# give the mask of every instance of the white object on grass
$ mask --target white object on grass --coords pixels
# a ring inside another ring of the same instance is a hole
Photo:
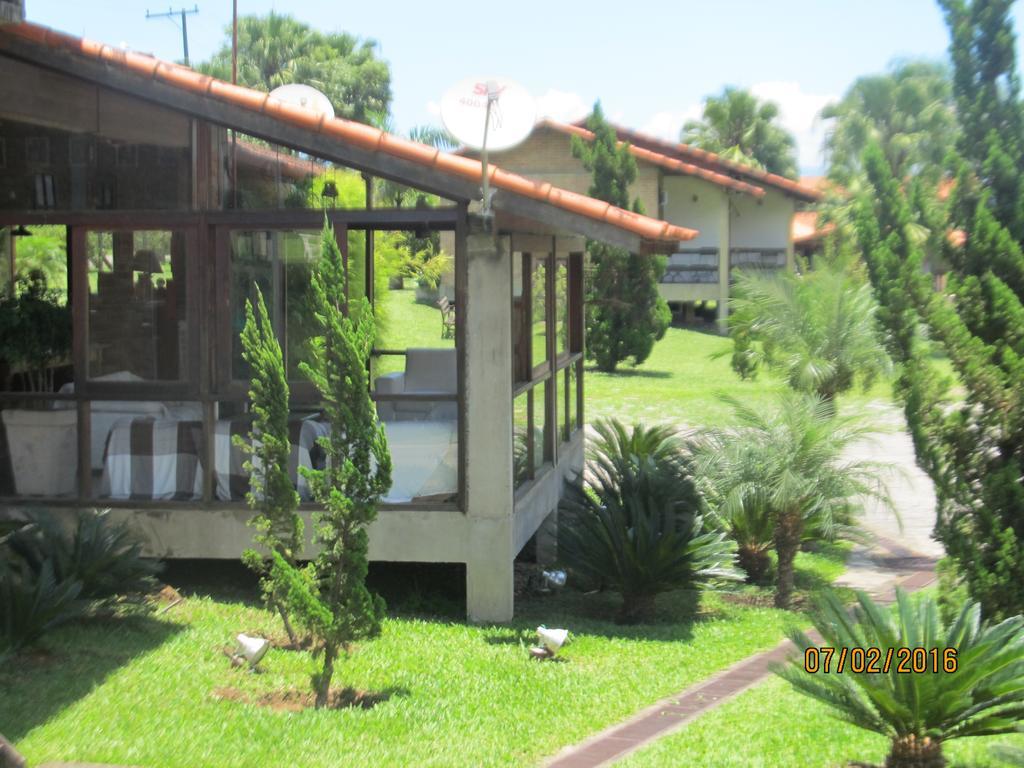
[[[242,633],[236,636],[236,640],[240,655],[254,668],[263,657],[269,648],[269,641],[265,639],[251,636]]]

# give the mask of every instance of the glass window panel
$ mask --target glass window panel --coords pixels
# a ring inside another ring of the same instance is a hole
[[[273,325],[283,348],[289,380],[300,380],[299,363],[307,358],[309,341],[319,330],[309,304],[311,297],[310,283],[313,269],[320,257],[321,233],[317,231],[278,230],[257,230],[253,231],[232,231],[231,236],[231,282],[230,293],[233,379],[246,381],[251,373],[243,358],[240,335],[245,323],[245,301],[255,299],[257,285],[262,294]]]
[[[77,408],[73,401],[33,401],[7,402],[0,405],[0,415],[6,439],[0,442],[0,494],[29,497],[51,497],[66,498],[78,496],[77,467],[78,463]]]
[[[527,307],[527,298],[525,294],[524,269],[524,262],[525,256],[520,252],[514,252],[512,258],[512,331],[513,353],[513,372],[515,381],[526,381],[531,378],[530,369],[531,365],[528,351],[529,335],[524,331],[527,324],[525,314]]]
[[[440,231],[378,231],[374,233],[374,305],[377,333],[374,347],[378,352],[371,361],[371,383],[377,395],[417,395],[443,393],[453,398],[458,391],[455,323],[458,311],[454,286],[454,259],[444,247]],[[454,421],[457,416],[457,402],[452,400],[407,400],[378,401],[378,416],[387,423],[398,421]],[[366,232],[350,233],[350,265],[353,295],[365,291],[366,277],[363,269]]]
[[[546,279],[547,271],[547,264],[544,257],[534,257],[532,269],[531,298],[532,365],[535,367],[544,363],[547,359],[547,283]]]
[[[185,233],[170,231],[87,232],[89,341],[88,354],[88,372],[91,379],[166,381],[188,381],[195,373],[189,370],[187,308],[187,255]]]
[[[64,225],[42,225],[34,224],[16,229],[20,234],[8,238],[7,253],[4,248],[4,236],[0,233],[0,254],[5,255],[1,269],[5,283],[13,270],[15,281],[33,280],[40,277],[44,280],[46,287],[66,299],[68,286],[67,229]]]
[[[546,395],[551,384],[551,379],[536,387],[532,391],[533,396],[534,414],[533,428],[532,432],[534,440],[534,470],[539,469],[544,462],[551,460],[549,445],[547,438],[548,422],[547,418],[548,412],[546,406]]]
[[[569,325],[568,280],[568,267],[565,260],[556,262],[555,279],[555,313],[556,325],[555,329],[556,347],[556,354],[561,355],[568,351]]]
[[[567,391],[568,399],[568,411],[566,415],[566,422],[568,426],[570,437],[579,427],[578,386],[578,364],[572,364],[566,371],[568,378]]]
[[[70,210],[186,210],[192,206],[192,123],[188,116],[86,82],[5,59],[5,98],[0,121],[0,141],[4,143],[5,167],[0,177],[0,208],[11,210],[45,209]]]
[[[93,496],[102,499],[164,500],[193,501],[202,498],[203,487],[202,455],[204,440],[202,405],[197,402],[173,401],[94,401],[90,402],[90,462]],[[226,456],[223,461],[218,457],[214,466],[228,466]],[[218,449],[229,449],[229,441],[219,441]]]
[[[513,461],[514,485],[518,486],[530,478],[530,472],[528,449],[528,437],[530,433],[530,428],[528,416],[528,406],[529,392],[525,392],[514,399],[513,404]]]

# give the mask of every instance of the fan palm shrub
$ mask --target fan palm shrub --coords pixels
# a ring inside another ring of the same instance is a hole
[[[953,622],[943,623],[936,600],[931,596],[912,597],[899,590],[894,612],[877,606],[865,593],[859,593],[852,616],[833,593],[823,597],[813,623],[823,639],[812,641],[804,632],[796,631],[791,637],[801,651],[824,646],[835,648],[828,672],[820,662],[816,673],[805,671],[805,656],[774,670],[801,692],[832,707],[838,718],[891,739],[885,768],[941,768],[946,765],[942,752],[945,742],[964,737],[1011,733],[1018,729],[1024,716],[1024,618],[1017,616],[996,624],[982,623],[979,603],[967,602]],[[843,670],[837,668],[840,653],[851,654],[853,648],[879,648],[878,672],[851,671],[852,654]],[[909,673],[898,671],[898,650],[924,648],[927,672]],[[890,648],[895,655],[887,670],[883,666]]]
[[[741,376],[751,377],[762,364],[779,372],[793,389],[831,400],[859,383],[866,389],[878,375],[888,371],[890,365],[876,321],[877,305],[869,283],[837,265],[825,262],[813,271],[802,275],[785,272],[777,274],[760,271],[738,271],[730,308],[730,333],[734,342],[733,367]]]
[[[644,622],[653,619],[656,595],[672,589],[696,588],[716,578],[737,578],[734,568],[734,546],[723,532],[708,529],[701,508],[685,447],[670,427],[634,425],[630,430],[616,420],[602,420],[593,425],[598,437],[590,446],[583,481],[569,486],[562,507],[568,518],[560,533],[562,552],[568,564],[584,577],[617,590],[623,595],[618,620],[622,624]]]
[[[858,510],[858,498],[874,497],[891,506],[888,495],[878,476],[883,467],[873,462],[844,460],[844,450],[867,435],[867,429],[852,418],[836,416],[830,403],[819,397],[792,392],[782,395],[775,409],[756,410],[728,397],[723,399],[732,406],[737,423],[736,427],[705,430],[696,441],[697,472],[714,514],[745,549],[742,562],[762,563],[747,574],[754,578],[764,566],[767,548],[766,535],[770,529],[770,543],[777,556],[776,607],[789,608],[794,587],[794,559],[802,543],[811,540],[833,540],[851,530]]]

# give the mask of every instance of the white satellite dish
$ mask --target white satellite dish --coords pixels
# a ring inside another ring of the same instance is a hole
[[[528,137],[535,125],[536,111],[534,100],[526,89],[510,80],[499,78],[470,78],[455,85],[444,94],[441,103],[441,116],[446,129],[458,140],[468,147],[478,150],[503,150],[516,146]]]
[[[330,100],[320,91],[310,86],[302,84],[287,84],[273,89],[269,95],[282,102],[334,118],[335,112]]]
[[[491,194],[489,190],[487,167],[489,150],[502,150],[512,148],[527,138],[533,130],[536,117],[536,109],[533,99],[525,88],[506,78],[468,78],[451,88],[442,96],[441,115],[445,128],[464,146],[481,151],[483,216],[490,215]]]

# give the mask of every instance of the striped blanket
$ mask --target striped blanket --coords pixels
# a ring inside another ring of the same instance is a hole
[[[112,427],[105,449],[100,495],[116,499],[131,499],[188,500],[202,498],[202,470],[201,466],[202,422],[162,419],[150,416],[120,418]]]
[[[100,495],[107,498],[138,500],[196,500],[202,498],[202,422],[139,416],[120,419],[112,427],[105,449]],[[244,501],[249,489],[249,473],[244,470],[244,463],[249,457],[246,451],[234,443],[235,435],[248,440],[251,417],[234,418],[217,421],[214,443],[215,497],[220,500]],[[289,421],[292,449],[288,470],[303,500],[310,498],[309,486],[297,467],[324,468],[324,454],[316,439],[329,433],[325,423],[299,418]]]
[[[247,444],[251,423],[250,417],[219,420],[216,426],[215,449],[216,497],[221,500],[244,500],[250,488],[249,473],[244,470],[244,463],[249,457],[247,452],[235,444],[235,436],[240,436]],[[289,461],[289,474],[302,500],[310,499],[310,491],[307,481],[298,471],[298,467],[321,469],[325,466],[325,455],[323,449],[317,442],[318,437],[329,435],[328,424],[313,419],[293,418],[289,422],[291,449]]]

